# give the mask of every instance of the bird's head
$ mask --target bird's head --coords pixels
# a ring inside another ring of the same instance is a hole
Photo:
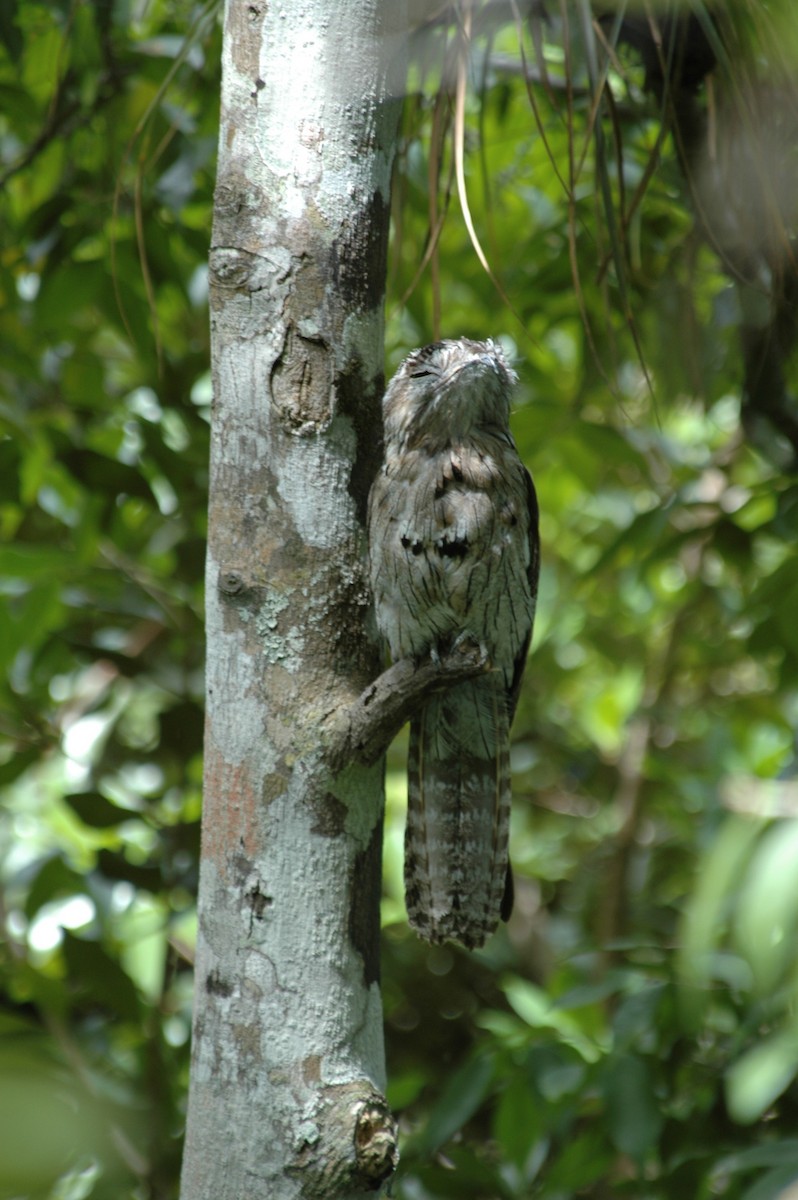
[[[511,391],[517,379],[499,344],[490,339],[483,342],[462,338],[436,342],[411,352],[403,362],[390,382],[383,401],[383,414],[386,446],[396,449],[415,449],[427,442],[433,449],[478,431],[506,434],[508,427]]]

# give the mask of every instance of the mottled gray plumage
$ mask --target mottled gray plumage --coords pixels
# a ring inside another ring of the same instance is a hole
[[[509,430],[510,396],[516,378],[497,343],[462,339],[436,343],[410,353],[390,382],[383,401],[385,459],[369,500],[370,571],[378,625],[394,659],[441,654],[463,637],[480,643],[494,670],[429,698],[411,723],[408,769],[408,813],[405,846],[406,899],[410,924],[433,943],[452,938],[470,947],[480,947],[498,924],[507,882],[510,795],[509,730],[531,635],[538,576],[537,504],[531,478],[520,460]]]

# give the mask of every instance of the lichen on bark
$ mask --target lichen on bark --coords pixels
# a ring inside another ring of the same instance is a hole
[[[380,670],[379,652],[368,619],[364,524],[366,496],[377,461],[382,364],[382,303],[391,165],[398,113],[384,55],[384,20],[402,18],[400,2],[313,0],[298,6],[226,1],[223,47],[223,85],[218,172],[210,263],[214,395],[207,577],[207,726],[193,1057],[182,1200],[281,1200],[303,1195],[346,1196],[377,1188],[396,1163],[395,1131],[383,1099],[384,1063],[378,972],[379,847],[382,806],[381,764],[330,757],[323,736],[333,715],[347,710]],[[347,46],[347,71],[340,70],[341,45]]]

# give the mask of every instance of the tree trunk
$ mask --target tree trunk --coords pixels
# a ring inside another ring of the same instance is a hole
[[[402,21],[396,0],[304,0],[303,5],[226,0],[221,131],[210,266],[214,387],[207,585],[207,708],[204,805],[192,1067],[182,1200],[281,1200],[288,1197],[344,1197],[376,1189],[395,1163],[395,1130],[381,1094],[385,1076],[378,960],[383,765],[340,764],[325,753],[320,731],[353,701],[380,668],[375,640],[367,630],[364,521],[368,487],[378,464],[382,373],[382,316],[391,162],[397,126],[399,91],[385,77],[401,43],[384,26]]]

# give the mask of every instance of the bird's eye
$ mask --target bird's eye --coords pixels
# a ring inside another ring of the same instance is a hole
[[[411,377],[415,378],[419,378],[428,376],[432,376],[436,372],[426,367],[418,367],[410,372]]]

